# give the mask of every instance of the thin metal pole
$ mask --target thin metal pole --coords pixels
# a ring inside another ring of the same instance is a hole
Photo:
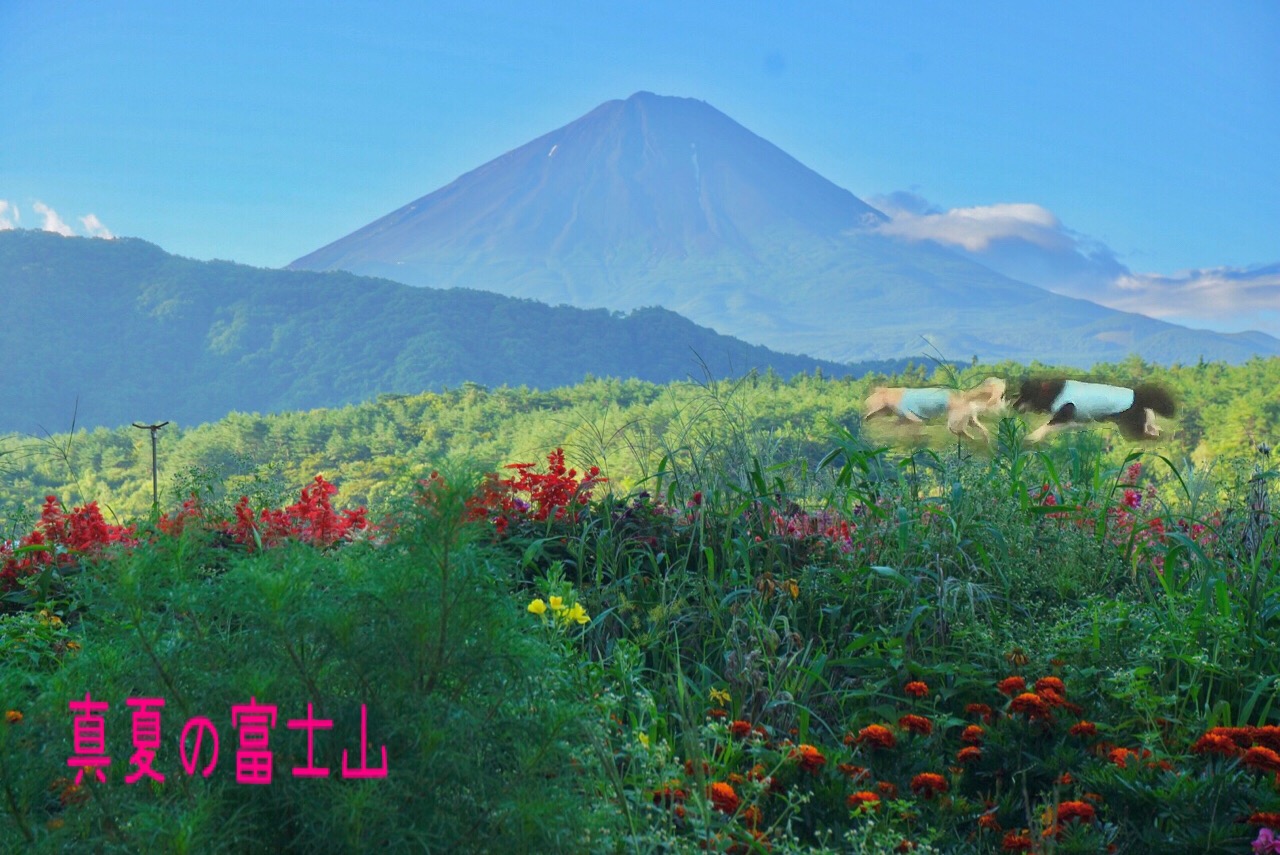
[[[171,422],[167,421],[159,424],[147,425],[133,423],[133,427],[141,429],[148,429],[151,433],[152,459],[153,493],[153,507],[158,506],[158,486],[157,463],[157,431]]]

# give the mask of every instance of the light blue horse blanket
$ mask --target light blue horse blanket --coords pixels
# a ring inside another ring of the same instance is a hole
[[[1126,411],[1133,405],[1135,397],[1134,390],[1116,386],[1068,380],[1064,384],[1062,391],[1054,400],[1051,407],[1051,412],[1055,413],[1068,403],[1075,405],[1075,418],[1079,420],[1094,420],[1108,417]]]
[[[900,415],[904,415],[908,411],[920,418],[926,420],[932,419],[946,413],[952,390],[936,387],[927,388],[910,388],[903,391],[901,401],[898,408]]]

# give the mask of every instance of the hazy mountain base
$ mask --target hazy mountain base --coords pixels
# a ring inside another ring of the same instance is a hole
[[[562,445],[576,466],[599,465],[617,489],[626,491],[659,471],[708,478],[755,455],[764,465],[793,460],[812,471],[839,427],[858,429],[863,402],[872,385],[976,384],[990,374],[1016,381],[1024,372],[1064,373],[1044,366],[976,365],[953,377],[938,368],[930,377],[923,367],[899,376],[871,375],[858,380],[803,375],[787,380],[768,374],[731,382],[655,384],[637,380],[598,379],[547,391],[469,384],[442,392],[384,396],[360,405],[267,415],[236,413],[211,424],[171,424],[159,433],[159,479],[162,507],[173,507],[193,490],[241,491],[272,501],[289,497],[319,473],[340,485],[343,505],[366,504],[379,513],[441,460],[467,457],[490,469],[514,461],[540,462],[549,450]],[[1118,383],[1156,382],[1168,385],[1182,404],[1178,419],[1162,420],[1162,439],[1145,446],[1177,462],[1189,457],[1202,469],[1215,461],[1253,457],[1255,443],[1274,442],[1280,430],[1280,404],[1267,392],[1280,382],[1280,359],[1256,359],[1239,366],[1210,363],[1162,368],[1135,360],[1099,368],[1093,378]],[[34,512],[43,495],[52,494],[69,504],[96,500],[122,517],[144,514],[152,502],[149,433],[127,427],[37,437],[13,435],[0,438],[0,499],[15,519]],[[942,426],[905,431],[888,420],[874,420],[864,429],[874,442],[886,445],[932,443],[940,449],[956,447]],[[717,438],[750,434],[752,447],[729,446],[732,462],[706,455],[697,449],[717,446]],[[1131,448],[1109,424],[1101,424],[1095,432],[1118,455]],[[982,444],[964,444],[966,453],[987,454]],[[1033,428],[1046,417],[1026,416]]]

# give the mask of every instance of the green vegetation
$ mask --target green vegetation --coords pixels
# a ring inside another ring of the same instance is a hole
[[[678,472],[706,476],[753,454],[763,461],[806,460],[811,472],[829,448],[833,426],[853,426],[872,385],[974,385],[990,374],[1015,380],[1028,370],[1054,374],[1048,367],[1004,363],[963,369],[914,367],[906,374],[871,373],[859,379],[800,374],[786,380],[770,372],[733,381],[653,383],[637,380],[591,379],[572,387],[545,390],[467,384],[441,392],[381,396],[377,400],[338,408],[265,415],[234,413],[216,422],[192,426],[172,423],[158,434],[162,506],[175,507],[193,490],[259,494],[267,502],[282,499],[319,473],[339,484],[347,501],[381,513],[414,481],[448,458],[469,459],[491,469],[507,462],[538,460],[548,449],[563,446],[575,461],[601,466],[616,488],[626,492],[654,473],[663,459]],[[1155,448],[1180,464],[1189,459],[1195,471],[1229,468],[1232,461],[1251,457],[1255,444],[1280,436],[1280,401],[1267,391],[1280,387],[1280,359],[1256,359],[1239,366],[1207,363],[1166,368],[1136,360],[1098,367],[1092,376],[1101,381],[1128,384],[1153,381],[1170,387],[1182,407]],[[11,434],[0,439],[0,508],[19,518],[47,493],[69,503],[97,502],[118,520],[145,515],[152,505],[149,432],[121,426],[34,437]],[[750,445],[724,448],[702,461],[693,449],[714,447],[716,438],[734,436],[749,423]],[[874,440],[892,445],[905,439],[891,424],[874,422],[867,428]],[[910,440],[948,449],[950,437],[942,427],[932,427]],[[1123,442],[1109,425],[1097,430],[1106,444]],[[203,476],[217,472],[219,484]]]
[[[769,852],[1244,852],[1261,828],[1280,830],[1279,575],[1267,494],[1267,460],[1249,445],[1274,435],[1273,410],[1237,408],[1277,370],[1274,361],[1241,366],[1106,366],[1098,379],[1165,382],[1184,400],[1169,443],[1136,449],[1108,427],[1065,434],[1040,448],[1026,446],[1022,422],[1006,417],[990,450],[924,431],[914,445],[890,447],[892,426],[861,426],[855,415],[869,382],[808,377],[667,385],[599,380],[551,392],[471,387],[313,413],[244,417],[161,435],[164,516],[121,509],[150,506],[147,433],[100,430],[6,445],[13,536],[44,530],[44,546],[9,549],[5,566],[32,561],[39,571],[0,600],[0,840],[17,851],[191,852],[360,851]],[[270,787],[236,783],[230,707],[253,698],[278,707],[280,719],[331,718],[333,729],[314,733],[314,765],[331,769],[329,778],[296,778],[288,770],[308,765],[307,735],[278,721],[271,733],[276,775]],[[71,700],[106,700],[107,783],[74,785]],[[156,767],[167,781],[124,784],[133,757],[130,698],[165,698]],[[185,773],[177,753],[180,730],[192,716],[209,716],[223,741],[216,772]],[[120,529],[86,511],[68,514],[34,499],[51,483],[66,487],[67,507],[111,495]],[[387,746],[386,778],[341,778],[342,752],[356,753],[364,714],[372,766]],[[341,485],[334,504],[369,505],[376,530],[338,526],[317,473]],[[958,381],[1021,374],[1017,366],[973,366]],[[547,453],[564,443],[571,472]]]
[[[637,377],[657,383],[698,374],[701,359],[715,377],[733,377],[770,366],[785,377],[801,371],[860,374],[870,369],[898,370],[901,361],[853,366],[779,353],[724,336],[662,308],[642,308],[628,314],[547,305],[476,290],[420,288],[347,274],[260,269],[221,261],[202,262],[170,255],[138,239],[98,240],[16,229],[0,232],[0,302],[9,316],[30,321],[9,324],[0,340],[0,393],[6,401],[24,403],[0,410],[0,431],[36,432],[67,427],[73,413],[86,428],[171,420],[189,425],[216,420],[233,411],[266,413],[354,403],[385,393],[413,393],[471,382],[548,387],[577,383],[589,376]]]

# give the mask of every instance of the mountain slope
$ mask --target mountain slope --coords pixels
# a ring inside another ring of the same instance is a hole
[[[613,101],[462,176],[450,184],[290,264],[293,269],[346,270],[418,285],[470,287],[549,302],[624,310],[657,303],[718,331],[783,350],[842,360],[918,356],[931,344],[951,358],[1039,360],[1084,365],[1137,353],[1157,361],[1203,357],[1237,362],[1255,354],[1280,354],[1279,340],[1195,331],[1059,295],[1010,279],[933,243],[907,243],[875,231],[885,216],[701,101],[639,93],[623,101]]]
[[[777,353],[716,334],[662,308],[639,309],[624,317],[604,311],[551,306],[480,291],[426,289],[348,274],[265,270],[221,261],[201,262],[170,255],[143,240],[68,238],[39,230],[0,231],[0,301],[7,323],[0,344],[1,431],[66,430],[78,404],[77,426],[116,426],[135,421],[171,420],[186,424],[218,419],[231,410],[268,412],[340,405],[388,393],[415,393],[469,382],[547,387],[576,383],[588,374],[662,381],[702,375],[699,357],[717,378],[769,367],[786,376],[819,368],[835,376],[855,372],[849,366]]]

